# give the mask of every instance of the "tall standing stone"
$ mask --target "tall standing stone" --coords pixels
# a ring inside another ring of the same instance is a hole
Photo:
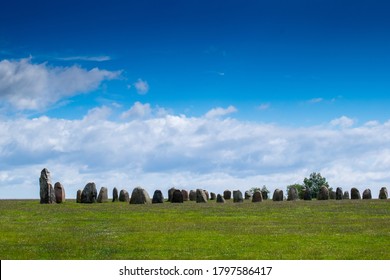
[[[336,192],[332,190],[329,190],[329,199],[334,199],[332,200],[336,199]]]
[[[119,201],[122,202],[128,202],[130,201],[130,197],[128,192],[126,190],[122,189],[119,194]]]
[[[380,190],[379,195],[379,199],[388,199],[388,192],[386,187],[382,187]]]
[[[350,196],[348,191],[345,191],[343,194],[343,199],[347,199],[346,200],[350,199]]]
[[[343,192],[341,187],[338,187],[336,190],[336,200],[342,200],[343,198]]]
[[[153,193],[152,203],[162,203],[164,202],[164,198],[162,193],[161,190],[155,190],[154,195]]]
[[[95,203],[97,199],[97,190],[96,186],[94,182],[89,182],[84,188],[81,195],[81,203]]]
[[[209,192],[207,190],[203,190],[206,196],[207,200],[209,200]]]
[[[81,197],[82,191],[80,190],[78,190],[76,196],[76,201],[77,203],[81,203]]]
[[[98,203],[103,203],[108,202],[108,191],[106,187],[101,187],[97,200]]]
[[[359,190],[356,188],[352,188],[351,191],[351,199],[361,199],[361,196]]]
[[[210,200],[216,200],[216,194],[214,192],[210,192]]]
[[[113,192],[113,197],[112,202],[115,202],[119,200],[118,191],[116,187],[114,187]]]
[[[56,199],[56,203],[61,203],[65,202],[65,193],[63,185],[59,182],[56,182],[54,186],[55,197]]]
[[[305,188],[307,189],[304,189],[304,194],[303,196],[304,200],[312,200],[312,194],[310,189],[309,188]]]
[[[40,189],[40,203],[43,204],[48,204],[55,203],[56,199],[53,187],[51,183],[51,179],[50,172],[45,168],[41,171],[41,175],[39,179]]]
[[[172,195],[172,201],[170,202],[175,203],[183,203],[183,195],[181,191],[179,190],[175,190]]]
[[[226,200],[230,200],[231,198],[231,191],[229,190],[225,190],[223,194],[224,199]]]
[[[196,192],[196,202],[199,203],[205,203],[207,202],[207,198],[205,192],[201,189],[197,189]]]
[[[147,204],[151,203],[151,200],[147,192],[147,191],[140,187],[136,187],[133,191],[130,200],[130,204]]]
[[[233,202],[236,203],[242,203],[244,201],[243,198],[242,192],[239,190],[234,190],[233,193]]]
[[[220,194],[218,194],[216,198],[216,202],[219,203],[225,203],[225,201],[224,197]]]
[[[189,195],[188,191],[183,189],[181,192],[182,192],[183,200],[184,201],[188,201],[189,199]]]
[[[246,200],[249,200],[252,196],[253,195],[249,192],[251,191],[245,191],[244,196]]]
[[[265,190],[261,191],[262,196],[263,200],[268,200],[268,190]]]
[[[168,192],[168,201],[171,202],[172,202],[172,200],[173,194],[176,189],[173,187],[169,189]]]
[[[329,191],[327,187],[325,186],[321,186],[318,193],[317,198],[317,200],[329,200]]]
[[[293,201],[298,200],[298,193],[296,188],[294,187],[290,187],[288,193],[288,195],[287,200],[289,201]]]
[[[252,197],[252,202],[261,202],[263,201],[262,194],[260,191],[255,191]]]
[[[273,197],[273,201],[283,201],[283,191],[279,189],[276,189],[274,192]]]
[[[362,198],[363,196],[363,199],[372,199],[372,197],[371,190],[369,189],[365,189],[367,190],[364,190],[363,194]]]
[[[196,196],[197,198],[196,191],[194,190],[190,190],[189,197],[190,201],[196,201]]]

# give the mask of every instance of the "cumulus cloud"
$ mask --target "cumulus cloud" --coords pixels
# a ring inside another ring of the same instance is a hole
[[[40,110],[57,102],[62,99],[96,90],[103,81],[118,78],[120,74],[119,70],[115,72],[95,68],[87,70],[78,66],[66,67],[51,67],[47,63],[37,64],[32,63],[31,59],[23,59],[19,60],[4,60],[0,61],[0,103],[7,104],[18,110]]]
[[[342,117],[335,119],[334,119],[329,123],[333,126],[338,126],[342,128],[350,127],[354,125],[355,121],[352,119],[345,116],[342,116]]]
[[[139,102],[135,102],[133,106],[128,110],[122,113],[121,116],[122,119],[131,118],[143,118],[148,117],[150,116],[152,111],[151,107],[149,103],[143,104]]]
[[[134,87],[136,88],[138,94],[142,95],[147,94],[147,93],[149,90],[149,84],[147,83],[148,82],[141,79],[138,79],[137,82],[134,83]]]
[[[208,118],[215,118],[227,115],[233,113],[237,112],[237,109],[233,106],[231,105],[227,108],[223,108],[219,107],[212,109],[205,114],[205,117]]]

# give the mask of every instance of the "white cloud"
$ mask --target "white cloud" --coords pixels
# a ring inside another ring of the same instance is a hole
[[[134,104],[129,110],[122,113],[121,116],[122,119],[131,118],[145,118],[150,116],[152,111],[151,107],[149,103],[143,104],[139,102],[135,102]]]
[[[71,56],[69,57],[63,57],[57,58],[58,60],[69,61],[86,61],[99,62],[110,61],[111,59],[111,57],[109,56]]]
[[[0,103],[7,104],[18,110],[41,110],[61,100],[78,94],[85,93],[96,90],[103,80],[111,80],[119,77],[120,72],[113,72],[96,68],[89,70],[84,69],[78,66],[66,67],[51,67],[45,63],[41,64],[33,64],[30,59],[13,60],[4,60],[0,61]]]
[[[225,109],[220,107],[212,109],[205,114],[205,117],[208,118],[215,118],[226,115],[236,112],[237,112],[237,109],[233,106],[230,105],[229,107]]]
[[[138,94],[142,95],[146,94],[149,90],[149,86],[147,82],[148,81],[141,80],[143,79],[138,79],[137,82],[134,83],[134,87],[136,88]]]
[[[352,119],[345,116],[342,116],[342,117],[335,119],[334,119],[329,123],[333,126],[338,126],[342,128],[350,127],[354,125],[355,121]]]
[[[325,100],[322,98],[314,98],[310,100],[309,99],[308,103],[319,103]]]
[[[261,111],[269,109],[271,105],[269,104],[271,103],[263,103],[261,104],[257,107],[259,111],[260,109]]]

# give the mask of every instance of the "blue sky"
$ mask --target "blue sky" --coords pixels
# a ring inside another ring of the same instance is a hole
[[[101,184],[123,184],[127,180],[133,180],[128,184],[163,185],[210,185],[219,190],[230,181],[243,188],[251,184],[272,185],[300,182],[313,171],[327,172],[335,185],[372,184],[378,186],[390,181],[389,175],[379,174],[372,161],[381,158],[381,167],[386,168],[388,145],[386,139],[390,100],[390,20],[388,16],[390,5],[385,1],[155,1],[16,1],[3,2],[0,14],[0,117],[3,139],[0,145],[4,166],[0,175],[0,194],[10,198],[9,188],[16,188],[24,184],[31,185],[28,196],[34,196],[34,185],[30,182],[43,167],[60,171],[68,165],[68,173],[80,178],[77,184],[79,189],[84,179],[97,180],[102,168],[123,173],[122,180],[101,179]],[[138,146],[123,131],[135,128],[140,138],[154,139],[143,153],[134,152],[125,153],[130,162],[138,155],[146,161],[134,166],[119,158],[106,158],[105,153],[117,153],[106,146],[113,144],[101,134],[108,126],[121,137],[116,145],[125,148],[125,144]],[[50,143],[36,138],[41,134],[28,132],[35,126],[44,126],[47,122],[55,126]],[[340,147],[334,151],[333,157],[324,162],[322,144]],[[310,157],[318,157],[315,161],[300,158],[299,152],[308,146]],[[76,136],[76,129],[97,131],[92,135]],[[352,179],[336,173],[343,165]],[[101,155],[92,154],[92,147],[105,147]],[[343,164],[345,159],[357,157],[353,166]],[[209,158],[201,153],[221,157],[220,161]],[[165,136],[156,136],[155,129],[163,130]],[[189,145],[173,141],[170,137],[177,137]],[[237,137],[234,133],[248,133],[247,138]],[[25,170],[34,173],[31,177],[21,174]],[[19,138],[37,144],[30,147]],[[296,139],[300,137],[309,137],[308,143]],[[352,135],[362,138],[351,144]],[[188,144],[191,138],[198,139],[198,143]],[[384,139],[373,140],[377,132]],[[20,175],[12,176],[12,170],[19,170]],[[77,142],[80,148],[69,148]],[[44,158],[49,155],[56,164]],[[73,183],[59,174],[63,181]],[[112,162],[99,165],[96,161]],[[283,170],[284,180],[278,177]],[[368,172],[360,177],[363,169]],[[89,138],[90,146],[84,143]]]

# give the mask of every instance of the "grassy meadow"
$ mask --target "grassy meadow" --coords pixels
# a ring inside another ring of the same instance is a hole
[[[218,204],[213,201],[203,204],[188,202],[181,204],[173,204],[131,205],[126,203],[78,204],[70,199],[63,204],[41,205],[38,200],[0,200],[0,259],[138,259],[142,260],[155,259],[330,259],[338,260],[351,259],[390,259],[390,200],[380,200],[309,201],[281,202],[266,201],[259,203],[246,202]]]

